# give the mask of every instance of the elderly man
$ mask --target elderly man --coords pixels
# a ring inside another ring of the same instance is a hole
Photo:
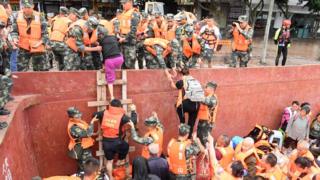
[[[149,170],[150,168],[150,174],[152,174],[156,175],[162,179],[160,180],[168,180],[169,178],[169,166],[167,160],[163,158],[158,156],[159,152],[160,149],[159,144],[155,144],[153,143],[148,146],[150,157],[148,160]]]
[[[256,151],[254,144],[254,140],[250,137],[246,137],[241,143],[237,145],[235,152],[235,159],[241,161],[244,167],[247,169],[248,173],[248,175],[243,179],[249,179],[253,178],[256,174],[257,170],[256,166],[260,160],[260,159]]]

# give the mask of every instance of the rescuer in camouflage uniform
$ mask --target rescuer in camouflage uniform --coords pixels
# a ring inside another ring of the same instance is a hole
[[[55,60],[57,61],[59,65],[59,69],[60,71],[64,69],[64,62],[63,62],[66,52],[67,47],[65,43],[66,42],[54,41],[50,41],[50,46],[54,55]],[[63,16],[67,17],[69,12],[68,8],[61,6],[59,12],[59,16]],[[73,16],[74,12],[75,14],[74,9],[69,13],[71,14],[73,14],[69,16]],[[55,19],[54,18],[52,22],[51,28],[52,30],[54,23]],[[74,22],[76,19],[71,20],[71,17],[70,20]]]
[[[189,174],[185,175],[176,175],[171,172],[170,173],[170,180],[192,180],[192,173],[194,173],[194,170],[192,166],[192,156],[197,156],[200,152],[200,145],[199,147],[200,140],[197,138],[192,139],[194,140],[190,145],[185,148],[185,153],[186,163]],[[179,127],[179,138],[178,138],[175,140],[180,141],[177,139],[187,139],[188,136],[190,131],[190,126],[186,124],[180,124]],[[168,151],[170,151],[170,148],[168,144]],[[174,139],[176,138],[172,138],[172,140]],[[169,158],[170,160],[170,155]],[[171,140],[170,141],[171,143]]]
[[[64,59],[64,69],[69,71],[71,70],[90,69],[94,69],[93,65],[92,58],[90,51],[101,51],[101,46],[93,47],[88,47],[84,45],[83,38],[83,31],[81,27],[76,25],[70,29],[69,29],[67,37],[75,38],[76,42],[76,45],[78,49],[78,52],[76,52],[69,47],[68,47],[66,51],[66,55]],[[93,17],[90,17],[88,21],[85,24],[86,28],[88,28],[90,32],[91,31],[97,27],[99,23],[97,19]]]
[[[145,59],[144,46],[143,44],[146,37],[151,37],[147,34],[147,29],[146,27],[145,31],[137,33],[137,57],[138,61],[139,69],[143,69],[143,63]],[[141,14],[142,20],[141,18],[140,24],[148,23],[148,19],[149,17],[147,13],[143,12]]]
[[[80,8],[78,12],[79,12],[80,18],[84,20],[88,20],[89,19],[89,15],[87,9],[83,7],[84,8]]]
[[[127,34],[121,34],[121,37],[119,41],[121,44],[122,49],[125,60],[124,67],[126,69],[135,69],[136,55],[136,45],[137,41],[136,37],[137,27],[139,23],[140,19],[140,17],[139,13],[135,12],[133,12],[132,15],[130,27],[130,32]],[[122,5],[123,5],[130,2],[132,7],[132,0],[121,0]]]
[[[184,67],[183,58],[182,39],[186,37],[186,28],[191,27],[192,29],[192,25],[191,25],[187,23],[187,19],[186,15],[183,14],[176,17],[177,26],[176,31],[176,39],[174,41],[178,42],[173,44],[177,46],[172,48],[177,48],[179,51],[177,58],[177,66],[178,68],[182,68]]]
[[[151,137],[140,137],[134,127],[134,126],[132,122],[131,129],[131,138],[137,143],[144,145],[148,145],[154,142],[154,139]],[[164,131],[164,127],[163,125],[156,115],[154,115],[148,118],[144,121],[145,126],[150,127],[157,127],[161,129],[162,129],[162,133]]]
[[[10,70],[6,68],[5,56],[2,55],[5,53],[6,42],[4,39],[6,38],[1,37],[0,39],[0,54],[1,52],[0,61],[0,115],[9,115],[10,113],[10,111],[6,109],[5,108],[6,103],[11,99],[10,94],[13,83],[12,82],[11,74]],[[5,27],[5,22],[4,24],[1,20],[0,23],[0,33],[2,37],[2,32]],[[0,122],[0,129],[6,128],[8,126],[7,122]]]
[[[18,67],[18,71],[28,71],[30,59],[32,58],[32,63],[34,72],[35,71],[48,71],[50,67],[49,62],[46,56],[45,52],[37,53],[30,53],[30,51],[20,48],[19,49],[17,67]],[[41,14],[40,16],[41,32],[42,44],[46,46],[49,42],[47,27],[47,23],[45,19]],[[11,36],[15,45],[18,45],[19,39],[19,30],[17,22],[18,15],[20,13],[16,13],[18,14],[13,18]],[[21,0],[21,2],[22,12],[25,8],[29,11],[34,8],[33,1],[34,0]],[[29,14],[24,13],[24,17],[26,20],[28,25],[29,24],[30,24],[35,17],[34,12],[33,10],[33,14],[29,15]],[[30,30],[30,34],[31,33],[31,29],[29,26]],[[29,33],[29,31],[26,32]]]
[[[183,66],[187,66],[189,68],[195,68],[197,64],[198,60],[203,52],[204,48],[202,47],[204,44],[203,42],[202,44],[202,39],[197,36],[196,38],[198,42],[201,47],[201,51],[200,54],[198,54],[192,53],[194,54],[190,57],[189,58],[184,55],[184,53],[182,53],[182,61],[180,62],[180,66],[185,67]],[[184,38],[193,38],[194,34],[194,31],[192,26],[187,26],[185,30],[185,34],[186,34]],[[181,40],[181,50],[183,47],[183,40]],[[192,40],[190,41],[192,42]],[[191,44],[192,47],[192,43]],[[190,45],[190,42],[189,43]]]
[[[89,138],[93,135],[94,129],[94,122],[98,121],[95,116],[91,121],[89,125],[88,123],[88,128],[84,130],[83,125],[79,125],[84,123],[82,119],[82,114],[79,110],[74,107],[69,107],[67,111],[68,117],[69,117],[68,132],[69,136],[71,136],[70,138],[74,139],[75,143],[74,147],[71,148],[73,149],[68,149],[68,156],[78,161],[78,166],[80,171],[83,170],[83,165],[88,158],[92,156],[92,152],[91,147],[84,149],[82,146],[82,139],[85,138]]]

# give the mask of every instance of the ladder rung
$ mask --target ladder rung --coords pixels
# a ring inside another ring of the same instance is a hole
[[[130,146],[129,148],[129,152],[134,152],[136,150],[135,147],[136,146]]]
[[[119,79],[120,80],[115,80],[113,85],[125,85],[126,83],[126,81]],[[107,85],[107,82],[104,80],[99,80],[101,81],[97,81],[97,85],[99,86],[103,86]]]
[[[110,102],[108,101],[90,101],[92,102],[88,102],[88,107],[94,107],[101,106],[105,106],[109,105]],[[124,99],[126,100],[121,100],[121,103],[124,104],[132,104],[132,99]]]
[[[96,156],[104,156],[104,151],[96,151]]]

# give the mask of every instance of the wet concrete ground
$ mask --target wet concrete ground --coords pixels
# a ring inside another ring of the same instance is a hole
[[[291,65],[297,65],[316,64],[320,64],[320,40],[310,39],[293,39],[292,44],[288,51],[288,56],[287,60],[286,65],[290,66]],[[268,46],[266,61],[265,65],[259,64],[262,56],[263,46],[263,39],[257,38],[259,39],[254,39],[253,48],[252,59],[249,64],[249,67],[258,66],[274,66],[277,53],[277,47],[272,40],[269,41]],[[215,67],[228,67],[224,62],[230,59],[230,56],[226,49],[224,49],[223,53],[216,57],[217,61],[214,64]],[[279,61],[282,62],[282,56]],[[225,61],[221,60],[224,59]]]

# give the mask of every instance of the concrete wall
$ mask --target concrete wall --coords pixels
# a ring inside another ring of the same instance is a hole
[[[11,169],[14,179],[29,178],[36,175],[45,176],[71,174],[76,170],[76,163],[66,156],[68,138],[66,129],[68,120],[66,110],[70,106],[77,106],[84,114],[84,118],[89,121],[95,108],[87,108],[87,102],[96,99],[95,72],[58,72],[56,73],[17,73],[19,78],[15,79],[14,94],[16,96],[35,94],[40,94],[40,104],[24,110],[20,109],[22,116],[15,116],[6,136],[0,147],[0,153],[5,151],[6,156],[10,158]],[[194,70],[190,73],[204,83],[210,80],[215,80],[218,84],[219,110],[217,118],[217,126],[214,132],[215,136],[219,134],[238,135],[245,135],[256,123],[265,125],[274,128],[278,127],[282,109],[289,104],[292,100],[307,101],[312,104],[314,114],[320,110],[319,96],[320,66],[301,66],[280,68],[272,67],[264,68],[230,69]],[[140,119],[140,133],[144,133],[143,120],[150,115],[152,111],[157,111],[160,118],[165,124],[165,142],[177,134],[178,119],[175,113],[174,104],[178,92],[171,89],[162,71],[142,70],[144,71],[128,71],[128,96],[136,104]],[[30,149],[11,144],[14,140],[20,144],[26,141]],[[139,153],[141,146],[137,145],[135,154]],[[28,151],[33,152],[30,157],[25,157]],[[4,161],[5,156],[1,153],[0,162]],[[27,127],[22,125],[28,123]]]

